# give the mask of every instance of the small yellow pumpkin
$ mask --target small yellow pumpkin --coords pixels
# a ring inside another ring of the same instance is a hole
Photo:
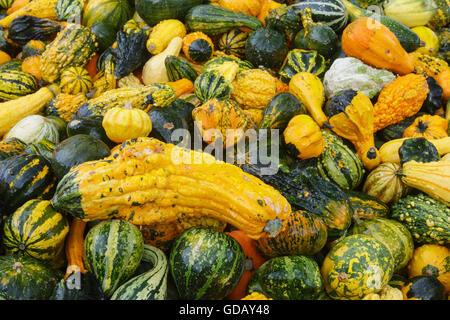
[[[285,142],[289,148],[291,143],[295,147],[298,158],[303,160],[320,156],[325,147],[325,140],[324,140],[319,126],[309,115],[297,115],[291,119],[283,133]]]
[[[422,40],[425,44],[425,46],[418,49],[415,51],[428,55],[435,56],[437,53],[439,49],[439,39],[435,33],[430,28],[423,26],[418,26],[411,29],[411,30],[419,36],[420,40]]]
[[[148,136],[152,129],[152,124],[149,115],[145,111],[131,107],[131,103],[127,103],[123,108],[117,107],[112,108],[107,111],[103,118],[102,125],[109,139],[114,142],[121,143],[131,138],[144,137]]]
[[[443,138],[448,136],[447,132],[448,128],[448,121],[442,117],[437,115],[430,115],[426,114],[415,119],[414,123],[405,130],[403,134],[403,138],[410,138],[423,137],[427,139],[438,139]]]
[[[81,67],[69,67],[62,72],[60,82],[60,88],[63,93],[71,94],[86,93],[90,92],[93,86],[93,82],[89,73],[85,68]]]

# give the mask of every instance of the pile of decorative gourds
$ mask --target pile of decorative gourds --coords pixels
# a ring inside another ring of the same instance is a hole
[[[450,133],[449,0],[135,0],[0,0],[0,182],[0,299],[119,300],[211,299],[216,300],[447,300],[450,289]],[[276,171],[266,175],[267,163],[253,158],[251,151],[277,148]],[[240,145],[242,158],[226,162],[224,154],[236,155]],[[256,140],[247,136],[248,131],[259,133]]]

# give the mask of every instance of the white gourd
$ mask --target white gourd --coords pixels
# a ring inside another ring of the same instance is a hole
[[[59,143],[59,133],[57,128],[53,121],[44,117],[40,115],[31,115],[24,118],[15,124],[4,137],[5,140],[11,138],[17,138],[23,142],[27,144],[38,142],[44,139],[48,140],[54,143]]]
[[[142,79],[145,85],[150,85],[156,83],[165,82],[169,82],[165,65],[165,60],[167,56],[171,55],[178,56],[181,50],[182,46],[182,37],[174,37],[171,41],[166,49],[162,52],[150,58],[145,64],[143,68]]]

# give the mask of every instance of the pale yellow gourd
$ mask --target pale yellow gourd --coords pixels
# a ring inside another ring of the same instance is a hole
[[[380,156],[381,160],[381,163],[396,163],[400,164],[400,157],[398,151],[401,146],[405,140],[410,138],[403,138],[391,140],[382,145],[379,151]],[[450,153],[450,137],[444,137],[446,138],[427,140],[435,146],[440,156]]]
[[[322,127],[324,123],[328,121],[326,116],[322,109],[322,107],[325,101],[325,94],[323,85],[320,79],[315,75],[311,73],[307,72],[301,72],[292,77],[289,83],[289,92],[298,98],[305,106],[308,112],[317,123]]]
[[[4,135],[18,122],[27,116],[36,114],[40,112],[56,94],[58,94],[60,90],[58,86],[54,85],[50,85],[49,87],[43,87],[36,92],[16,99],[0,103],[0,136]]]
[[[183,38],[187,33],[185,25],[180,21],[176,19],[168,19],[160,22],[153,28],[147,41],[146,45],[147,49],[151,54],[155,55],[160,53],[167,48],[170,42],[173,38],[178,37]]]
[[[181,50],[182,46],[182,37],[174,37],[170,42],[166,49],[162,52],[150,58],[145,64],[143,68],[142,75],[142,79],[145,85],[150,85],[156,83],[169,81],[165,65],[165,60],[168,55],[178,56]]]

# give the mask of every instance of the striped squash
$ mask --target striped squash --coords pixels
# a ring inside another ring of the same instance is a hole
[[[249,33],[243,31],[239,29],[233,29],[223,34],[218,43],[219,50],[223,52],[228,55],[233,55],[239,58],[245,58],[246,44]]]
[[[218,73],[212,72],[205,72],[198,76],[194,83],[194,87],[195,93],[197,97],[200,101],[205,102],[216,98],[219,100],[223,100],[229,98],[232,90],[229,82],[223,76]]]
[[[406,227],[399,222],[394,220],[380,217],[375,217],[370,219],[357,221],[350,230],[350,234],[363,234],[371,236],[383,243],[390,251],[394,259],[394,273],[407,265],[413,254],[414,248],[413,240],[411,234]]]
[[[327,68],[325,58],[316,51],[310,50],[296,49],[292,49],[288,54],[279,72],[280,80],[284,81],[285,83],[289,83],[292,77],[298,73],[303,72],[308,72],[313,74],[321,78],[324,74]]]
[[[400,165],[395,163],[383,163],[369,173],[365,181],[363,188],[363,192],[380,200],[386,203],[394,202],[403,197],[408,193],[409,189],[401,180],[402,174]]]
[[[175,242],[169,257],[170,271],[174,280],[181,299],[190,300],[219,300],[229,295],[237,284],[243,274],[244,268],[245,255],[242,248],[236,240],[230,236],[224,233],[208,229],[194,227],[184,231]]]
[[[142,261],[151,264],[152,266],[149,270],[129,280],[118,288],[111,297],[111,300],[165,300],[167,292],[168,261],[163,251],[155,247],[148,245],[144,245]]]
[[[85,264],[88,270],[94,273],[102,288],[106,298],[110,298],[118,287],[131,277],[139,265],[141,261],[143,253],[143,240],[142,235],[137,227],[126,221],[114,219],[104,221],[91,228],[85,238],[84,247],[84,254]]]
[[[72,94],[75,95],[79,93],[86,93],[90,92],[93,86],[93,82],[88,71],[83,67],[71,67],[64,70],[61,75],[60,84],[61,92],[68,94]]]
[[[2,7],[4,9],[9,9],[13,3],[15,1],[13,0],[0,0],[0,7]]]
[[[184,78],[194,82],[197,77],[197,72],[190,64],[187,60],[172,55],[168,55],[164,61],[165,65],[167,74],[169,81],[173,82]]]
[[[115,30],[119,29],[133,16],[133,11],[129,1],[115,0],[89,0],[83,11],[83,26],[91,27],[99,23],[103,23],[107,22],[109,26]]]
[[[338,31],[342,30],[347,24],[348,20],[348,13],[346,7],[342,1],[338,0],[295,0],[294,6],[298,12],[305,8],[311,8],[312,18],[314,22],[320,22],[330,26],[333,30]]]
[[[18,155],[2,161],[0,165],[0,203],[5,213],[12,213],[28,201],[32,199],[40,199],[47,200],[51,198],[56,187],[56,178],[52,172],[49,163],[43,157],[36,155]]]
[[[55,211],[51,205],[50,201],[33,199],[28,201],[11,215],[7,219],[5,223],[3,241],[8,252],[19,253],[24,253],[37,259],[48,262],[56,258],[63,251],[65,238],[69,230],[69,225],[65,216]]]
[[[275,237],[270,237],[265,235],[256,241],[257,248],[265,257],[270,258],[287,255],[303,255],[312,256],[321,250],[326,245],[328,233],[326,225],[320,217],[306,211],[301,210],[292,212],[285,228]]]
[[[12,139],[7,139],[0,141],[0,161],[13,156],[21,154],[25,149],[26,148],[26,144],[21,141],[20,139],[16,138],[10,138]]]
[[[0,101],[6,101],[13,100],[19,97],[27,95],[36,92],[38,89],[38,80],[32,75],[28,73],[20,71],[12,70],[5,70],[0,72]]]
[[[348,147],[335,135],[324,130],[323,129],[322,135],[326,143],[325,148],[321,155],[319,156],[318,167],[320,173],[323,178],[329,181],[334,182],[340,187],[345,190],[349,190],[354,189],[359,186],[363,179],[364,173],[364,167],[362,162],[356,154]]]

